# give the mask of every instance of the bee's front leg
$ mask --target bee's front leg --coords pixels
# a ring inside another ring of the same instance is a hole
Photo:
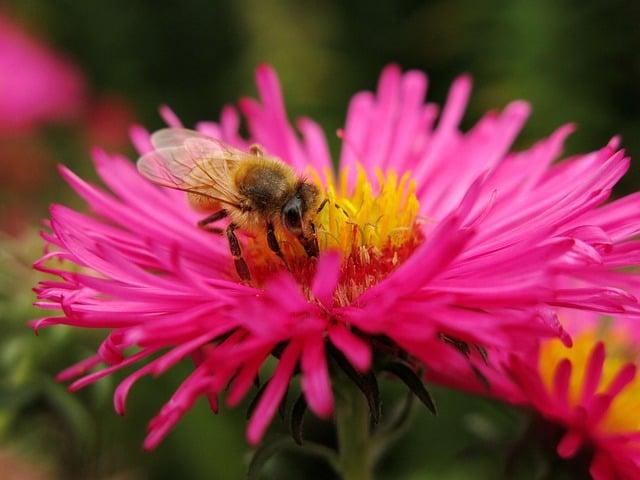
[[[267,242],[269,247],[283,262],[286,268],[290,270],[289,266],[282,251],[279,243],[276,236],[274,226],[270,220],[267,224]]]
[[[242,281],[249,282],[251,279],[251,275],[247,264],[242,255],[240,244],[235,233],[236,225],[232,223],[226,228],[226,233],[231,253],[233,257],[236,270]]]
[[[306,236],[303,232],[297,237],[302,246],[309,257],[317,258],[319,255],[319,247],[316,232],[315,225],[311,222],[309,222],[309,227],[310,235]]]

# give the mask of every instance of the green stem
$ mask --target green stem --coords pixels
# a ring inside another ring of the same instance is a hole
[[[343,480],[373,480],[373,447],[370,434],[370,412],[365,398],[352,381],[345,377],[341,377],[336,394],[336,422],[339,454],[338,467]]]

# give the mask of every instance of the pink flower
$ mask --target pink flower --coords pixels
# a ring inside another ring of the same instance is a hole
[[[590,472],[594,480],[608,480],[613,479],[628,480],[640,478],[640,425],[637,414],[640,403],[640,379],[636,374],[640,353],[640,345],[631,341],[625,329],[616,324],[603,328],[593,324],[577,335],[574,347],[569,349],[554,340],[544,342],[529,355],[513,355],[511,359],[511,375],[521,390],[522,398],[548,420],[564,427],[566,431],[557,446],[557,454],[563,458],[571,458],[585,446],[594,449]]]
[[[91,144],[98,144],[108,149],[115,149],[122,148],[129,145],[129,139],[128,130],[130,125],[134,122],[135,116],[132,107],[121,97],[114,95],[104,95],[94,100],[87,111],[87,141]]]
[[[0,130],[27,129],[43,122],[68,119],[79,114],[83,106],[85,98],[85,86],[83,77],[79,70],[68,61],[29,34],[7,17],[0,13]]]
[[[155,186],[139,175],[130,160],[95,150],[93,155],[98,173],[111,193],[84,181],[62,166],[61,174],[90,206],[93,216],[58,205],[51,206],[51,232],[43,234],[49,250],[35,266],[60,278],[40,283],[37,305],[63,314],[34,321],[35,328],[59,324],[111,330],[96,355],[60,374],[76,390],[114,372],[136,364],[136,369],[116,388],[115,409],[123,415],[128,390],[143,375],[159,375],[187,357],[195,368],[151,423],[145,447],[153,449],[201,395],[207,397],[214,412],[225,391],[227,405],[235,406],[247,395],[268,357],[274,353],[279,360],[248,423],[247,436],[251,444],[260,441],[294,377],[300,373],[300,388],[312,412],[326,419],[334,409],[331,380],[335,357],[354,372],[368,372],[374,357],[401,357],[417,370],[423,365],[449,381],[462,371],[482,371],[485,351],[518,352],[534,346],[539,338],[560,337],[567,345],[571,341],[556,318],[559,307],[638,315],[638,300],[627,292],[635,279],[620,268],[637,263],[638,244],[630,239],[637,233],[640,197],[633,195],[602,206],[630,163],[614,141],[600,150],[556,163],[571,126],[564,126],[526,151],[509,151],[530,110],[521,100],[484,117],[467,133],[458,129],[472,84],[466,75],[455,81],[438,122],[437,106],[424,101],[428,78],[423,73],[390,66],[383,71],[376,93],[360,92],[351,100],[344,130],[339,172],[334,174],[324,133],[310,118],[299,119],[296,131],[288,122],[276,74],[263,65],[256,71],[260,101],[245,98],[239,102],[250,132],[249,139],[239,135],[240,116],[232,106],[224,109],[219,121],[197,124],[198,131],[242,149],[256,143],[317,183],[329,205],[316,216],[321,259],[310,259],[279,233],[291,271],[268,248],[263,235],[241,235],[242,251],[251,271],[252,282],[239,282],[226,240],[196,227],[202,215],[189,208],[184,193]],[[153,148],[148,132],[134,126],[132,139],[142,155]],[[170,127],[181,128],[180,120],[165,106],[160,112]],[[471,388],[483,387],[477,375],[470,375]]]

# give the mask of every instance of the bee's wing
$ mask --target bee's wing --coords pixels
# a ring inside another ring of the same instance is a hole
[[[232,172],[238,163],[251,156],[220,141],[191,130],[170,128],[158,131],[150,137],[154,150],[143,155],[137,162],[137,168],[142,175],[159,185],[206,196],[227,204],[237,205],[241,202],[232,184]]]

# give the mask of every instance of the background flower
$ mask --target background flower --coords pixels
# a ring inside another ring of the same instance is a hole
[[[593,451],[593,458],[586,457],[590,463],[589,472],[594,479],[622,478],[627,479],[636,478],[640,473],[640,445],[638,441],[638,424],[633,414],[636,402],[639,383],[636,377],[638,358],[638,344],[628,336],[625,326],[613,319],[583,323],[577,332],[575,346],[570,350],[554,341],[544,342],[527,356],[515,356],[510,359],[512,374],[515,382],[521,389],[525,402],[533,407],[549,422],[561,426],[563,432],[557,443],[557,454],[563,458],[577,457],[581,450],[588,449]]]
[[[28,129],[47,121],[68,119],[79,115],[84,107],[85,87],[83,76],[77,68],[61,56],[33,38],[4,14],[0,19],[0,79],[0,130]]]

